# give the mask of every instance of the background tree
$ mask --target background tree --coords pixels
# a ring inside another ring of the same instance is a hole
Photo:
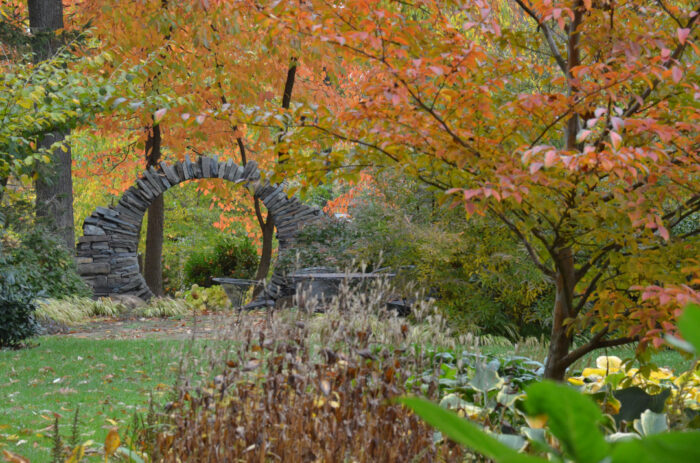
[[[68,250],[74,251],[75,247],[73,208],[72,167],[70,145],[64,142],[69,135],[70,131],[52,131],[40,137],[37,146],[51,152],[51,162],[47,169],[40,167],[41,171],[36,181],[36,216],[49,218],[52,225]],[[63,44],[57,31],[64,29],[62,0],[28,0],[29,23],[33,37],[33,48],[36,61],[44,61],[55,55]]]
[[[562,379],[567,367],[591,350],[633,342],[661,344],[663,334],[674,330],[673,320],[683,302],[698,298],[697,256],[700,207],[697,102],[699,96],[696,39],[699,10],[695,2],[551,0],[449,2],[347,2],[342,9],[320,1],[293,7],[282,2],[260,7],[271,18],[273,35],[287,29],[303,35],[327,56],[336,56],[372,71],[353,81],[361,98],[341,109],[296,105],[290,159],[312,179],[329,168],[355,176],[359,166],[370,164],[416,177],[444,192],[444,200],[461,202],[468,214],[489,214],[506,224],[556,290],[545,377]],[[349,142],[353,147],[316,157],[303,156],[309,142],[323,137]],[[264,126],[276,123],[263,113],[255,122]],[[653,299],[648,287],[658,288],[664,299]]]
[[[115,57],[113,67],[139,65],[145,75],[156,76],[161,96],[156,102],[153,93],[144,92],[144,105],[134,105],[134,116],[125,122],[109,116],[100,120],[101,133],[114,137],[116,133],[126,134],[138,148],[155,146],[149,127],[155,122],[159,129],[162,156],[184,157],[185,153],[219,153],[222,161],[228,158],[244,164],[252,159],[268,170],[284,152],[285,123],[282,114],[289,108],[293,92],[296,99],[338,98],[328,90],[324,68],[333,69],[333,62],[309,62],[302,74],[296,72],[303,43],[299,36],[271,36],[263,26],[265,17],[248,1],[224,2],[202,2],[198,1],[170,3],[164,9],[160,1],[134,2],[133,7],[125,7],[123,2],[100,0],[82,8],[83,20],[94,24],[93,33],[103,50],[111,50]],[[263,206],[248,195],[244,201],[240,190],[221,181],[200,181],[199,187],[222,211],[220,220],[213,225],[224,229],[235,220],[241,220],[251,235],[257,227],[260,231],[261,259],[256,278],[263,279],[268,273],[273,250],[274,225],[268,218]],[[128,187],[137,171],[134,156],[115,156],[95,153],[96,172],[111,172],[117,160],[123,180],[122,188]],[[273,129],[249,127],[243,124],[250,110],[271,106],[281,119]]]

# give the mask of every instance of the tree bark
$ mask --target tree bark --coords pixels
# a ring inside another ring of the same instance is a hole
[[[36,217],[48,219],[53,230],[59,237],[68,250],[75,251],[71,152],[69,146],[64,149],[56,149],[50,154],[51,164],[46,168],[40,168],[38,178],[35,185],[36,189]],[[62,4],[62,0],[28,0],[30,26],[33,36],[33,48],[37,62],[51,58],[61,46],[61,41],[56,38],[54,31],[64,28]],[[38,147],[49,149],[54,142],[63,141],[71,133],[66,131],[62,132],[55,131],[45,134],[38,142]]]
[[[575,269],[573,255],[571,248],[567,247],[560,250],[556,259],[556,277],[555,286],[556,290],[550,344],[547,359],[545,365],[544,377],[560,381],[564,379],[566,371],[571,362],[567,361],[566,357],[571,347],[572,339],[568,327],[565,323],[567,319],[574,316],[573,311],[573,298],[575,283]]]
[[[53,150],[51,154],[51,165],[39,166],[39,174],[35,184],[36,192],[36,215],[38,219],[45,219],[49,221],[50,227],[69,251],[74,252],[75,246],[73,200],[72,177],[72,166],[71,151],[69,146]],[[66,133],[52,132],[44,135],[38,144],[39,148],[49,149],[54,142],[65,140]]]
[[[164,223],[164,197],[160,195],[154,199],[148,209],[144,264],[144,278],[148,287],[156,297],[164,296],[162,269],[162,258]],[[161,145],[162,140],[160,124],[156,124],[154,119],[153,124],[148,128],[147,139],[145,145],[146,168],[157,166],[162,156]],[[168,9],[168,0],[161,0],[161,9]],[[172,26],[164,37],[165,41],[169,40],[172,30]],[[158,72],[152,81],[157,82],[160,72]],[[166,58],[162,53],[160,58]]]
[[[164,222],[164,203],[163,194],[154,199],[148,209],[145,253],[144,266],[144,278],[151,291],[157,296],[163,296],[162,257]],[[157,165],[161,157],[161,134],[160,125],[156,124],[149,129],[145,146],[146,168]]]
[[[164,295],[162,272],[162,255],[163,241],[164,219],[164,203],[163,194],[154,199],[148,209],[147,224],[146,247],[144,270],[144,279],[154,295],[159,297]]]
[[[274,220],[271,214],[268,212],[266,222],[263,216],[260,205],[260,201],[256,198],[254,201],[254,206],[259,225],[262,233],[262,250],[258,268],[256,273],[255,280],[262,281],[266,278],[271,266],[274,231],[275,227]],[[263,289],[263,285],[259,285],[254,288],[253,297],[256,297]]]
[[[555,257],[556,271],[556,289],[550,345],[544,373],[545,378],[563,381],[568,367],[573,362],[567,359],[572,343],[572,338],[565,320],[575,317],[573,301],[574,290],[576,284],[575,267],[572,250],[569,246],[559,249]],[[566,71],[570,96],[575,96],[578,90],[574,83],[572,71],[580,62],[579,34],[578,30],[585,10],[582,0],[576,0],[574,7],[574,17],[568,28]],[[568,151],[576,150],[576,139],[579,129],[579,116],[574,112],[567,122],[565,133],[565,146]]]

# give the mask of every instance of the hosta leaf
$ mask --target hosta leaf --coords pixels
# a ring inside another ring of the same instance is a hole
[[[700,353],[700,306],[693,304],[688,304],[678,322],[679,329],[684,339],[694,347],[696,353]]]
[[[498,372],[489,365],[482,364],[476,366],[476,371],[470,383],[472,387],[484,393],[494,389],[500,388],[503,384],[503,379],[498,374]]]
[[[530,415],[547,415],[549,428],[553,435],[558,438],[566,454],[578,463],[597,463],[603,460],[609,451],[609,445],[605,440],[599,428],[599,424],[603,421],[603,416],[597,405],[591,399],[566,386],[547,381],[534,384],[527,389],[526,409]]]
[[[640,418],[634,421],[634,428],[641,436],[647,436],[663,432],[668,431],[668,427],[667,418],[665,413],[656,413],[650,410],[646,410],[641,414]]]
[[[684,463],[700,461],[700,432],[676,432],[658,434],[641,439],[626,441],[615,444],[609,462],[614,463]]]
[[[527,463],[544,462],[547,460],[520,454],[487,433],[474,424],[461,418],[455,414],[447,411],[432,403],[423,399],[407,397],[398,400],[410,408],[423,419],[453,440],[474,450],[487,457],[492,458],[500,462]]]

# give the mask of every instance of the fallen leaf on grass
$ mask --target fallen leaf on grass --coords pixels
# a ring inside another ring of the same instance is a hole
[[[3,455],[5,459],[6,462],[11,463],[30,463],[30,460],[20,455],[14,453],[7,450],[3,449]]]
[[[112,428],[108,433],[106,437],[104,446],[105,454],[105,461],[107,461],[108,457],[114,454],[118,447],[121,441],[118,432],[116,428]]]

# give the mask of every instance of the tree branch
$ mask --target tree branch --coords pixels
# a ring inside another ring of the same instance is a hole
[[[624,337],[606,340],[602,338],[608,333],[608,327],[595,334],[589,342],[570,352],[560,360],[567,367],[572,364],[577,360],[596,349],[608,347],[614,347],[629,344],[638,341],[638,337]]]
[[[546,275],[551,278],[555,278],[555,271],[543,264],[532,245],[516,225],[503,214],[497,211],[490,206],[489,205],[489,210],[501,220],[505,225],[509,227],[522,242],[535,265]]]
[[[515,0],[516,3],[532,18],[537,22],[539,29],[540,27],[549,47],[559,67],[564,74],[568,79],[568,74],[566,62],[559,51],[552,37],[551,31],[545,23],[541,21],[534,11],[521,0]]]

